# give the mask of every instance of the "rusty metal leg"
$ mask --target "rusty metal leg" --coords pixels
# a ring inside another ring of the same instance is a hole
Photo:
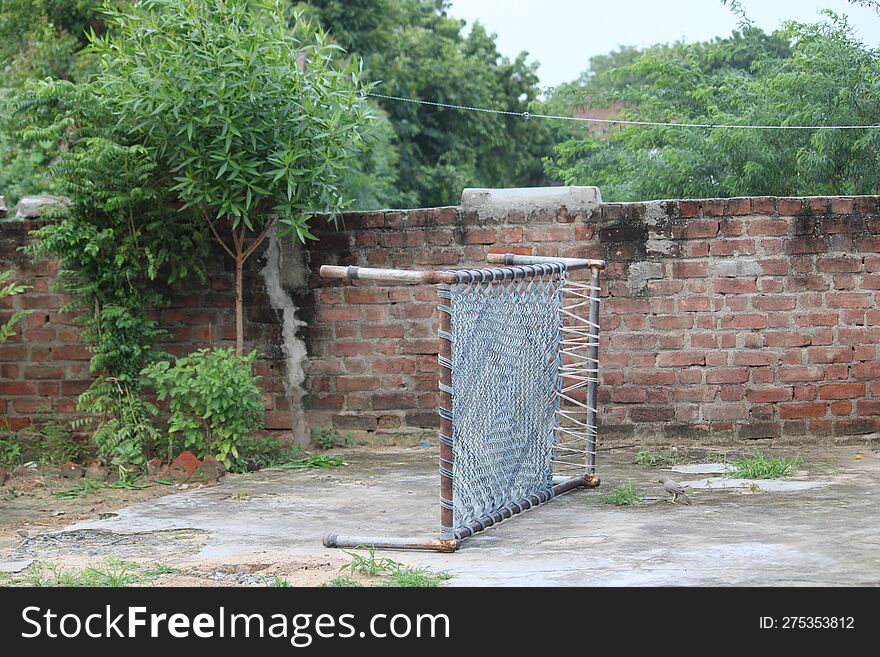
[[[449,553],[454,552],[460,547],[460,541],[455,539],[448,540],[433,538],[409,537],[379,537],[338,535],[330,533],[323,537],[323,543],[325,547],[342,548],[385,549],[416,550],[430,550]]]
[[[586,475],[594,478],[596,470],[597,414],[597,387],[599,373],[598,369],[599,333],[599,316],[600,272],[599,268],[592,268],[589,315],[590,329],[589,337],[590,345],[588,352],[590,367],[595,371],[591,373],[587,388],[587,403],[588,409],[587,420]]]
[[[452,327],[451,308],[442,302],[451,303],[449,285],[438,285],[440,323],[439,330],[439,399],[438,412],[440,416],[440,429],[439,433],[440,453],[439,463],[440,481],[440,536],[442,540],[454,540],[454,523],[453,502],[454,498],[453,477],[454,454],[453,450],[452,393]]]

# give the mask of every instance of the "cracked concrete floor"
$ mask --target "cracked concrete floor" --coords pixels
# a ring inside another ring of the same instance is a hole
[[[786,449],[788,455],[800,452],[804,462],[794,479],[819,483],[818,487],[764,492],[756,487],[695,489],[692,506],[669,505],[657,480],[670,469],[638,466],[633,461],[635,449],[600,452],[601,488],[570,493],[465,541],[458,554],[388,553],[393,559],[453,574],[449,586],[694,585],[879,585],[880,577],[880,451],[850,446]],[[33,537],[3,559],[79,559],[88,562],[109,557],[159,562],[183,568],[198,568],[200,564],[297,563],[312,573],[311,579],[292,579],[294,583],[314,584],[326,581],[347,558],[339,551],[322,547],[323,533],[402,536],[435,535],[437,523],[437,460],[434,448],[346,449],[349,467],[314,471],[264,471],[244,476],[227,476],[220,485],[166,496],[120,509],[115,517],[78,523],[62,530]],[[647,498],[633,507],[613,507],[597,501],[612,487],[631,480]],[[701,474],[673,473],[678,481],[701,480]],[[324,570],[323,580],[313,572]]]

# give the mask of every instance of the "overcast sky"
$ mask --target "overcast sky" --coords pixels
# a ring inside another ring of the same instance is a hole
[[[736,17],[718,0],[456,0],[452,0],[449,15],[468,21],[468,27],[475,21],[483,23],[489,31],[497,34],[497,44],[502,54],[511,58],[523,50],[529,51],[530,59],[540,61],[539,75],[545,87],[576,79],[587,66],[591,55],[607,53],[621,45],[643,46],[680,40],[698,41],[729,34],[736,26]],[[779,27],[784,20],[793,19],[808,22],[818,19],[818,11],[824,8],[847,14],[864,42],[872,46],[880,45],[880,17],[871,10],[840,0],[742,0],[747,15],[760,27],[768,31]]]

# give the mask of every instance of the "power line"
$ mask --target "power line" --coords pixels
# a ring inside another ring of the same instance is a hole
[[[622,119],[610,119],[542,114],[531,113],[527,111],[520,112],[490,108],[485,108],[423,100],[376,93],[368,93],[370,97],[401,102],[466,111],[480,112],[510,116],[518,116],[527,120],[531,118],[572,121],[590,123],[613,124],[644,126],[689,128],[753,129],[758,130],[822,130],[845,129],[880,129],[880,124],[870,125],[763,125],[665,122]]]

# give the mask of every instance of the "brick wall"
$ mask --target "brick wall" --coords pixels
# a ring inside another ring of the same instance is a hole
[[[456,207],[346,214],[344,231],[325,231],[304,257],[312,274],[307,286],[289,288],[308,353],[303,403],[310,426],[385,432],[436,426],[436,296],[431,286],[395,287],[322,281],[314,274],[322,263],[424,269],[480,265],[489,251],[572,257],[603,257],[610,263],[603,282],[600,411],[604,438],[649,437],[668,441],[779,438],[790,440],[866,437],[880,430],[880,197],[687,199],[683,200],[601,205],[593,210],[569,212],[564,206],[525,212],[519,209],[486,214]],[[24,323],[21,335],[0,348],[0,411],[14,427],[26,424],[45,406],[66,414],[88,381],[88,355],[77,342],[76,328],[58,310],[64,300],[49,291],[54,267],[28,264],[15,251],[34,222],[1,222],[0,227],[0,269],[17,267],[19,279],[35,289],[0,308],[0,320],[18,306],[38,309]],[[218,250],[205,288],[191,283],[174,292],[172,306],[156,315],[172,333],[168,349],[180,354],[206,344],[227,343],[232,337],[231,270]],[[248,343],[261,350],[269,428],[289,431],[299,398],[287,389],[281,311],[271,306],[261,270],[267,260],[256,253],[249,264],[246,298]]]
[[[605,258],[609,264],[603,282],[600,411],[604,437],[649,437],[672,441],[684,439],[746,439],[786,437],[799,440],[868,435],[880,429],[880,308],[880,197],[835,198],[771,198],[767,197],[605,204],[591,212],[571,216],[565,211],[526,215],[518,211],[487,218],[455,208],[362,214],[346,217],[347,230],[315,245],[309,253],[313,272],[321,264],[413,268],[441,268],[480,265],[489,251],[555,256]],[[435,293],[431,287],[389,287],[321,281],[313,276],[307,334],[310,357],[307,404],[313,423],[365,430],[402,426],[434,427],[436,398]]]
[[[0,322],[7,320],[14,310],[27,309],[34,311],[16,325],[15,332],[0,349],[0,415],[12,429],[23,428],[51,414],[75,415],[77,398],[92,382],[89,365],[91,354],[79,341],[79,328],[73,316],[60,311],[70,300],[51,289],[58,266],[51,262],[32,263],[19,249],[28,242],[28,232],[44,225],[45,220],[0,221],[0,271],[14,269],[13,281],[33,287],[27,293],[0,301]],[[150,316],[167,331],[167,339],[159,347],[178,356],[206,346],[233,346],[235,336],[233,274],[232,264],[217,247],[216,255],[207,260],[207,282],[189,281],[172,290],[169,307],[151,311]],[[246,294],[248,347],[259,349],[263,357],[256,365],[256,372],[263,377],[262,385],[265,391],[266,425],[269,429],[289,431],[293,424],[289,398],[283,382],[285,366],[281,349],[281,323],[279,313],[269,305],[264,285],[249,285]],[[259,258],[253,257],[247,265],[248,280],[260,282]]]

